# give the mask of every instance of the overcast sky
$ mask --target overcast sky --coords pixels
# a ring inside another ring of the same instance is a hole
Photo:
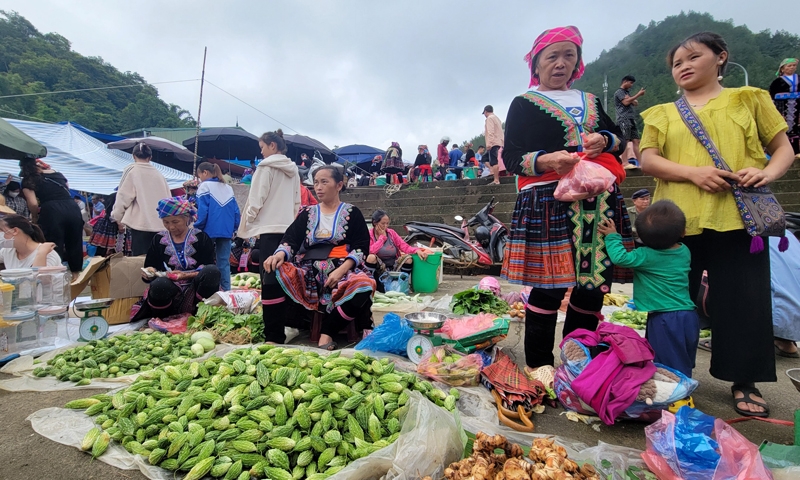
[[[586,60],[595,59],[603,49],[609,49],[638,26],[689,10],[711,13],[716,19],[730,19],[755,31],[767,29],[800,33],[797,16],[778,13],[797,11],[797,0],[772,0],[766,9],[751,1],[673,0],[667,2],[439,0],[411,1],[316,1],[98,0],[3,0],[1,9],[18,11],[43,33],[56,32],[70,40],[75,51],[87,56],[98,56],[122,71],[138,71],[149,83],[200,78],[204,45],[209,47],[205,78],[292,128],[287,128],[211,86],[205,85],[201,122],[205,126],[230,126],[236,123],[256,135],[281,127],[287,133],[300,133],[317,138],[330,147],[362,143],[385,149],[393,140],[412,153],[419,142],[434,146],[444,134],[459,142],[482,132],[484,121],[481,112],[485,104],[492,104],[503,121],[511,99],[528,87],[528,70],[523,58],[542,29],[568,24],[578,25],[584,35]],[[181,105],[197,117],[199,82],[156,86],[163,100]]]

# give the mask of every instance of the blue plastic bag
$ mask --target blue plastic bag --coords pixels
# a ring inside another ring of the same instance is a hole
[[[380,280],[383,284],[386,292],[398,292],[406,294],[410,293],[409,278],[409,274],[405,272],[387,272],[380,276]]]
[[[355,346],[355,350],[360,350],[364,349],[389,353],[406,356],[406,347],[409,340],[414,334],[414,330],[409,326],[407,322],[395,313],[389,313],[384,318],[383,323],[374,328],[371,334],[370,334]]]
[[[770,480],[772,476],[764,464],[757,446],[748,441],[744,436],[720,419],[716,419],[697,410],[684,406],[674,415],[669,412],[664,412],[662,418],[645,428],[647,448],[642,457],[650,470],[663,480],[742,480],[759,479]]]

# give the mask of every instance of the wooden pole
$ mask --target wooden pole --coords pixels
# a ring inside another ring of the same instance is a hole
[[[196,177],[197,160],[198,156],[199,136],[201,123],[200,119],[202,107],[203,90],[205,69],[207,52],[207,47],[204,47],[204,55],[202,71],[201,76],[201,80],[199,100],[198,113],[196,121],[196,128],[195,145],[194,152],[193,175]]]

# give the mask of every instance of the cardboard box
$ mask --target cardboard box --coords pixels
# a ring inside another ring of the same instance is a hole
[[[110,298],[115,300],[111,306],[102,314],[110,325],[128,323],[130,318],[130,309],[143,295],[146,285],[141,278],[141,269],[144,264],[145,256],[133,257],[125,257],[121,253],[107,258],[99,257],[91,258],[87,266],[71,284],[71,293],[73,300],[91,283],[91,295],[93,299]]]
[[[108,309],[103,312],[103,316],[107,321],[109,325],[114,325],[128,323],[130,322],[130,312],[133,305],[141,299],[141,297],[128,298],[116,299]]]
[[[147,285],[142,280],[142,269],[144,265],[145,256],[133,257],[128,257],[118,254],[109,258],[107,264],[92,275],[91,284],[92,298],[97,299],[103,298],[124,299],[142,296]]]

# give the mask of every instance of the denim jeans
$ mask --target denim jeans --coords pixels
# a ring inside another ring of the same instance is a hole
[[[220,286],[223,291],[229,291],[231,288],[231,270],[230,265],[231,243],[231,239],[221,238],[214,238],[216,253],[216,264],[221,273]]]

